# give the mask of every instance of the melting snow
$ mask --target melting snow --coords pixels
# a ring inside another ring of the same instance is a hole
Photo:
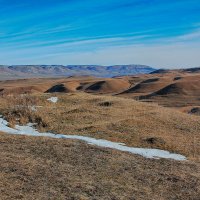
[[[37,108],[42,108],[44,106],[35,106],[37,105],[30,106],[16,105],[17,108],[27,108],[27,107],[32,111],[37,111]]]
[[[48,99],[47,100],[53,103],[57,103],[58,99],[58,97],[51,97]]]
[[[37,106],[33,105],[35,106],[30,106],[30,109],[33,111],[37,111],[37,108],[42,108],[44,106]]]
[[[97,139],[89,137],[74,135],[68,135],[56,134],[45,132],[47,133],[41,133],[37,131],[37,130],[33,128],[33,124],[30,123],[25,126],[16,125],[15,129],[8,127],[8,122],[2,118],[0,118],[0,131],[10,134],[22,135],[33,136],[38,136],[54,138],[59,139],[74,139],[84,141],[88,143],[88,144],[95,145],[100,147],[109,148],[131,153],[140,155],[147,158],[156,158],[156,159],[160,158],[164,158],[178,160],[183,161],[181,160],[186,160],[186,157],[182,155],[178,154],[171,153],[167,151],[156,149],[139,148],[129,147],[122,143],[118,143],[100,139]]]

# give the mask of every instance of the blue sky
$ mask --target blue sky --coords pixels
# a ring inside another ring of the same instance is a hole
[[[200,0],[105,0],[107,1],[94,0],[0,0],[0,64],[100,64],[104,65],[119,64],[144,64],[159,67],[168,67],[172,68],[179,67],[191,67],[200,66]]]

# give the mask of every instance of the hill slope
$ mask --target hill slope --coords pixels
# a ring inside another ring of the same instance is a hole
[[[52,88],[52,92],[60,89],[65,93],[47,94],[41,94],[12,96],[12,95],[0,97],[0,112],[9,121],[11,126],[16,123],[24,123],[31,122],[36,124],[38,130],[69,135],[90,136],[94,138],[103,139],[115,142],[121,142],[130,147],[142,147],[166,150],[187,156],[188,161],[178,161],[166,159],[150,159],[128,153],[107,148],[103,148],[73,140],[53,139],[42,137],[19,136],[0,133],[0,186],[1,199],[94,199],[98,200],[105,199],[131,199],[135,198],[144,200],[153,199],[199,199],[200,193],[200,165],[199,161],[200,149],[200,130],[199,117],[182,113],[173,109],[163,108],[153,104],[148,104],[125,98],[101,95],[88,94],[83,92],[75,93],[67,93],[68,90],[74,90],[80,84],[74,81],[67,82],[61,79],[57,87]],[[46,100],[53,96],[58,97],[58,103],[53,103]],[[158,79],[148,80],[142,83],[156,83]],[[43,80],[36,79],[37,83],[42,85]],[[44,90],[52,80],[47,80]],[[23,80],[10,82],[22,84]],[[109,87],[104,81],[102,87]],[[30,109],[34,106],[34,110]]]
[[[165,160],[145,159],[141,157],[109,149],[103,149],[76,141],[68,140],[59,140],[43,138],[33,138],[21,136],[12,136],[0,134],[0,171],[1,199],[56,199],[77,200],[81,199],[90,200],[107,200],[112,199],[127,200],[136,199],[140,200],[159,199],[165,200],[172,199],[199,199],[200,193],[200,163],[186,162],[182,163],[171,160]]]

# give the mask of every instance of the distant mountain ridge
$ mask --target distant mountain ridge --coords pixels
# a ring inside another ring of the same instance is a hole
[[[122,76],[126,75],[143,74],[148,74],[154,71],[155,71],[155,69],[151,67],[143,65],[115,65],[111,66],[89,65],[65,65],[67,66],[61,65],[10,65],[12,66],[1,65],[0,68],[0,78],[1,80],[22,78],[45,77],[54,77],[75,76],[88,76],[105,77]]]
[[[176,69],[158,69],[151,72],[149,73],[152,74],[164,74],[178,72],[183,73],[181,72],[190,73],[199,73],[200,71],[200,67],[194,67],[190,68]]]

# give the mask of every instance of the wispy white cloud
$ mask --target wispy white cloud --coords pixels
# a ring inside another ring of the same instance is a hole
[[[176,38],[176,39],[181,40],[185,40],[183,41],[190,40],[196,40],[196,39],[200,40],[200,29],[198,29],[190,33],[186,34],[184,34]]]
[[[120,0],[109,0],[105,1],[93,0],[87,0],[83,1],[77,0],[72,0],[68,1],[62,0],[39,0],[32,1],[22,0],[19,2],[11,0],[0,0],[1,7],[0,18],[0,62],[14,64],[49,63],[60,64],[77,63],[81,64],[86,63],[102,64],[133,63],[141,63],[156,66],[184,66],[190,64],[191,66],[198,65],[198,56],[200,40],[200,26],[199,22],[200,18],[198,6],[200,9],[199,0],[195,0],[188,2],[188,0],[176,1],[161,1],[157,0],[152,2],[145,0],[140,1]]]
[[[75,52],[57,52],[51,51],[43,53],[39,52],[39,53],[36,52],[37,50],[32,51],[32,55],[30,57],[30,52],[22,51],[17,51],[14,53],[2,55],[2,64],[25,64],[29,63],[34,64],[61,64],[65,65],[70,64],[99,64],[103,65],[120,64],[143,64],[148,65],[159,68],[174,68],[193,67],[200,66],[199,58],[200,46],[197,42],[197,44],[186,43],[184,44],[170,44],[162,45],[164,44],[139,45],[135,45],[112,47],[104,47],[106,48],[91,51]],[[12,56],[13,63],[8,62],[10,56]],[[18,56],[23,54],[25,57]]]

